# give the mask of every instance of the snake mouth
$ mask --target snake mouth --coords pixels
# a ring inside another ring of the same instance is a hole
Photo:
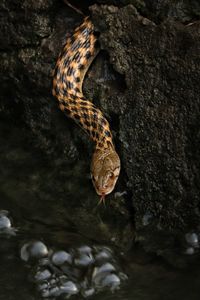
[[[96,191],[99,196],[104,197],[109,194],[113,191],[114,187],[109,187],[111,188],[105,188],[97,189],[96,187]]]
[[[113,188],[109,189],[96,189],[97,194],[100,196],[100,201],[99,199],[98,205],[99,205],[103,203],[105,207],[105,199],[106,195],[110,194],[113,190]]]
[[[105,189],[97,189],[96,187],[96,191],[99,196],[104,196],[108,194],[107,190]]]

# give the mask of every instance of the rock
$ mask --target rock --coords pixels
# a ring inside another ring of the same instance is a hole
[[[0,235],[6,237],[16,236],[17,229],[13,227],[12,228],[12,224],[9,214],[9,212],[5,210],[0,210]]]
[[[78,250],[80,253],[81,254],[85,254],[89,255],[92,251],[91,247],[90,247],[86,245],[82,245],[84,246],[80,246],[78,249]]]
[[[107,263],[103,264],[103,265],[99,267],[95,267],[92,275],[92,279],[94,283],[94,284],[98,286],[102,284],[103,285],[102,283],[108,275],[115,271],[115,267],[111,264],[110,263]]]
[[[77,267],[87,267],[92,264],[93,264],[94,260],[93,256],[91,254],[87,255],[89,254],[81,254],[80,257],[75,258],[74,262]]]
[[[73,295],[78,293],[79,291],[76,285],[72,281],[68,281],[66,282],[60,287],[61,293],[65,293],[69,295]]]
[[[109,290],[112,292],[116,289],[120,288],[122,282],[125,282],[128,278],[126,274],[122,272],[120,265],[117,261],[119,257],[115,257],[113,251],[108,247],[96,245],[90,246],[85,245],[75,248],[71,248],[69,252],[60,250],[53,252],[50,248],[49,253],[50,260],[48,265],[41,266],[41,260],[33,260],[27,259],[23,253],[22,259],[31,264],[31,268],[30,280],[35,282],[37,290],[39,291],[42,297],[58,297],[62,294],[65,294],[67,298],[72,295],[80,293],[84,297],[86,298],[103,290]],[[93,258],[92,253],[106,253],[105,250],[109,251],[110,257],[106,256],[107,262],[100,264],[99,259]],[[73,260],[66,264],[66,257],[68,261],[68,253],[80,254],[80,258],[73,257]],[[32,242],[30,242],[21,248],[27,248],[21,252],[31,248]]]
[[[110,287],[112,291],[118,288],[120,284],[120,279],[117,275],[113,274],[109,274],[103,279],[102,283],[102,287],[106,287],[106,286]]]
[[[192,247],[190,247],[186,249],[185,254],[189,255],[193,255],[195,253],[195,249]]]
[[[194,247],[199,248],[199,240],[198,235],[194,232],[190,233],[187,233],[185,236],[185,238],[188,244]]]
[[[51,258],[53,264],[55,264],[57,266],[63,265],[65,263],[71,264],[72,262],[72,258],[71,254],[68,253],[64,251],[58,251],[54,253]]]
[[[11,226],[11,222],[9,218],[5,215],[0,215],[0,230],[4,230],[10,228]]]
[[[172,1],[168,0],[163,2],[162,0],[154,0],[152,1],[144,0],[143,3],[142,11],[147,13],[149,17],[153,19],[157,22],[161,22],[167,19],[175,20],[181,22],[191,22],[194,20],[198,19],[200,15],[200,4],[198,0],[186,1],[179,0],[177,1]]]
[[[48,254],[48,250],[46,246],[43,242],[39,241],[32,241],[34,242],[30,242],[26,243],[21,247],[20,254],[22,260],[26,261],[34,259],[40,259],[47,256]]]
[[[81,291],[83,292],[81,293],[84,298],[90,297],[91,296],[95,293],[95,289],[93,288],[91,288],[89,289]]]
[[[35,276],[35,280],[38,281],[42,281],[46,280],[50,278],[52,274],[51,273],[48,269],[43,269],[45,270],[38,271]]]
[[[110,252],[109,250],[111,249],[105,249],[107,248],[103,249],[98,252],[97,253],[95,256],[95,261],[99,263],[101,263],[109,260],[112,256],[111,250]]]
[[[98,201],[86,176],[89,171],[90,157],[92,146],[87,137],[73,122],[69,120],[58,110],[56,102],[51,95],[52,72],[59,52],[66,37],[82,18],[64,4],[56,0],[46,1],[33,1],[1,1],[2,24],[0,68],[1,83],[0,114],[8,124],[17,120],[19,128],[28,128],[28,132],[26,142],[34,145],[34,149],[42,150],[45,160],[51,163],[53,171],[46,176],[35,171],[35,179],[31,179],[32,186],[27,180],[25,186],[42,195],[41,199],[53,207],[55,200],[50,194],[53,190],[64,203],[67,194],[66,206],[60,208],[59,214],[70,220],[84,235],[93,239],[112,241],[118,246],[124,249],[130,247],[134,234],[131,226],[134,222],[139,242],[145,245],[146,250],[162,254],[160,237],[171,242],[172,249],[180,228],[194,228],[195,232],[200,220],[199,207],[200,182],[198,173],[200,168],[199,136],[199,109],[200,105],[199,88],[200,75],[199,60],[199,41],[200,23],[196,21],[199,17],[199,1],[149,1],[145,0],[123,1],[108,1],[109,5],[94,5],[91,9],[91,16],[97,30],[101,33],[100,40],[102,51],[91,67],[84,83],[85,95],[104,111],[110,123],[118,151],[122,161],[123,171],[118,184],[122,191],[127,191],[128,207],[124,208],[125,198],[114,199],[112,194],[106,208],[97,208],[101,216],[97,219],[94,207]],[[149,210],[153,217],[151,224],[146,226],[143,217]],[[26,200],[20,205],[31,213],[35,206],[34,200],[28,208]],[[80,183],[89,188],[81,193]],[[7,188],[6,193],[15,200],[13,193]],[[44,219],[40,209],[35,212]],[[79,189],[80,194],[73,193]],[[106,3],[102,0],[97,3]],[[32,153],[27,157],[33,157]]]
[[[109,98],[108,111],[115,114],[118,120],[118,136],[117,143],[120,147],[122,161],[127,177],[127,188],[132,192],[132,204],[134,208],[134,217],[137,230],[144,227],[143,218],[146,211],[151,211],[156,232],[162,230],[166,233],[169,229],[176,235],[178,229],[193,225],[197,226],[199,222],[198,203],[200,182],[198,175],[200,154],[199,149],[199,115],[200,102],[199,91],[197,87],[200,79],[199,65],[198,60],[200,23],[197,22],[188,26],[169,20],[157,25],[152,22],[144,25],[142,18],[132,5],[126,6],[112,13],[105,4],[104,6],[93,6],[91,9],[95,25],[101,33],[100,40],[103,49],[109,53],[110,61],[116,71],[124,76],[126,89],[121,93],[105,95]],[[152,229],[145,228],[149,237],[154,240],[159,250],[159,241],[152,234]]]

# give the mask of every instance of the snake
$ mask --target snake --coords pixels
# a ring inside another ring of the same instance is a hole
[[[62,50],[57,60],[53,75],[53,86],[52,90],[53,96],[57,99],[60,110],[66,115],[74,120],[89,136],[95,145],[91,163],[91,176],[93,184],[97,194],[100,196],[100,202],[105,202],[105,196],[113,191],[120,172],[120,159],[115,149],[113,138],[110,128],[109,123],[101,111],[91,101],[87,100],[83,94],[82,89],[84,78],[87,71],[100,49],[97,32],[94,30],[94,26],[89,17],[85,17],[81,25],[76,28],[71,36],[67,38]]]

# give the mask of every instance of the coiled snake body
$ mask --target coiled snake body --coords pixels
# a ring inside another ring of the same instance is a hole
[[[108,122],[99,109],[94,106],[92,102],[88,101],[83,95],[82,90],[82,84],[86,73],[89,67],[99,50],[97,44],[97,38],[94,32],[94,26],[87,16],[80,26],[76,28],[72,37],[68,38],[62,52],[59,57],[54,71],[53,88],[53,94],[58,100],[60,109],[68,116],[75,120],[88,134],[95,143],[95,150],[93,154],[91,166],[91,172],[93,184],[98,195],[100,195],[103,202],[105,196],[113,191],[120,171],[120,160],[118,155],[115,150],[110,129]]]

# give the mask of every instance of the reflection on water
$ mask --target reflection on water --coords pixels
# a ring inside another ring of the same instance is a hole
[[[74,202],[80,201],[93,201],[93,192],[88,187],[85,180],[72,175],[79,166],[66,170],[56,170],[44,162],[44,158],[26,146],[26,134],[17,129],[11,129],[3,125],[0,137],[0,227],[0,300],[7,299],[11,300],[20,299],[26,299],[36,300],[51,296],[61,298],[71,294],[73,299],[79,299],[83,296],[96,300],[112,300],[116,299],[123,300],[156,300],[199,299],[200,289],[200,274],[198,266],[192,264],[190,268],[183,270],[171,269],[156,259],[148,260],[142,256],[139,263],[132,256],[122,258],[117,249],[99,235],[95,239],[90,237],[90,232],[95,232],[95,228],[89,223],[87,227],[88,232],[83,234],[76,225],[76,221],[69,218],[77,208]],[[196,250],[199,237],[192,233],[186,236],[187,242]],[[65,171],[65,178],[69,175],[69,179],[66,184],[61,180]],[[52,184],[54,176],[59,179],[56,184]],[[145,222],[149,222],[150,216],[146,216]],[[85,207],[85,202],[83,202],[81,209]],[[85,223],[87,218],[83,217]],[[128,278],[123,274],[128,274]]]

